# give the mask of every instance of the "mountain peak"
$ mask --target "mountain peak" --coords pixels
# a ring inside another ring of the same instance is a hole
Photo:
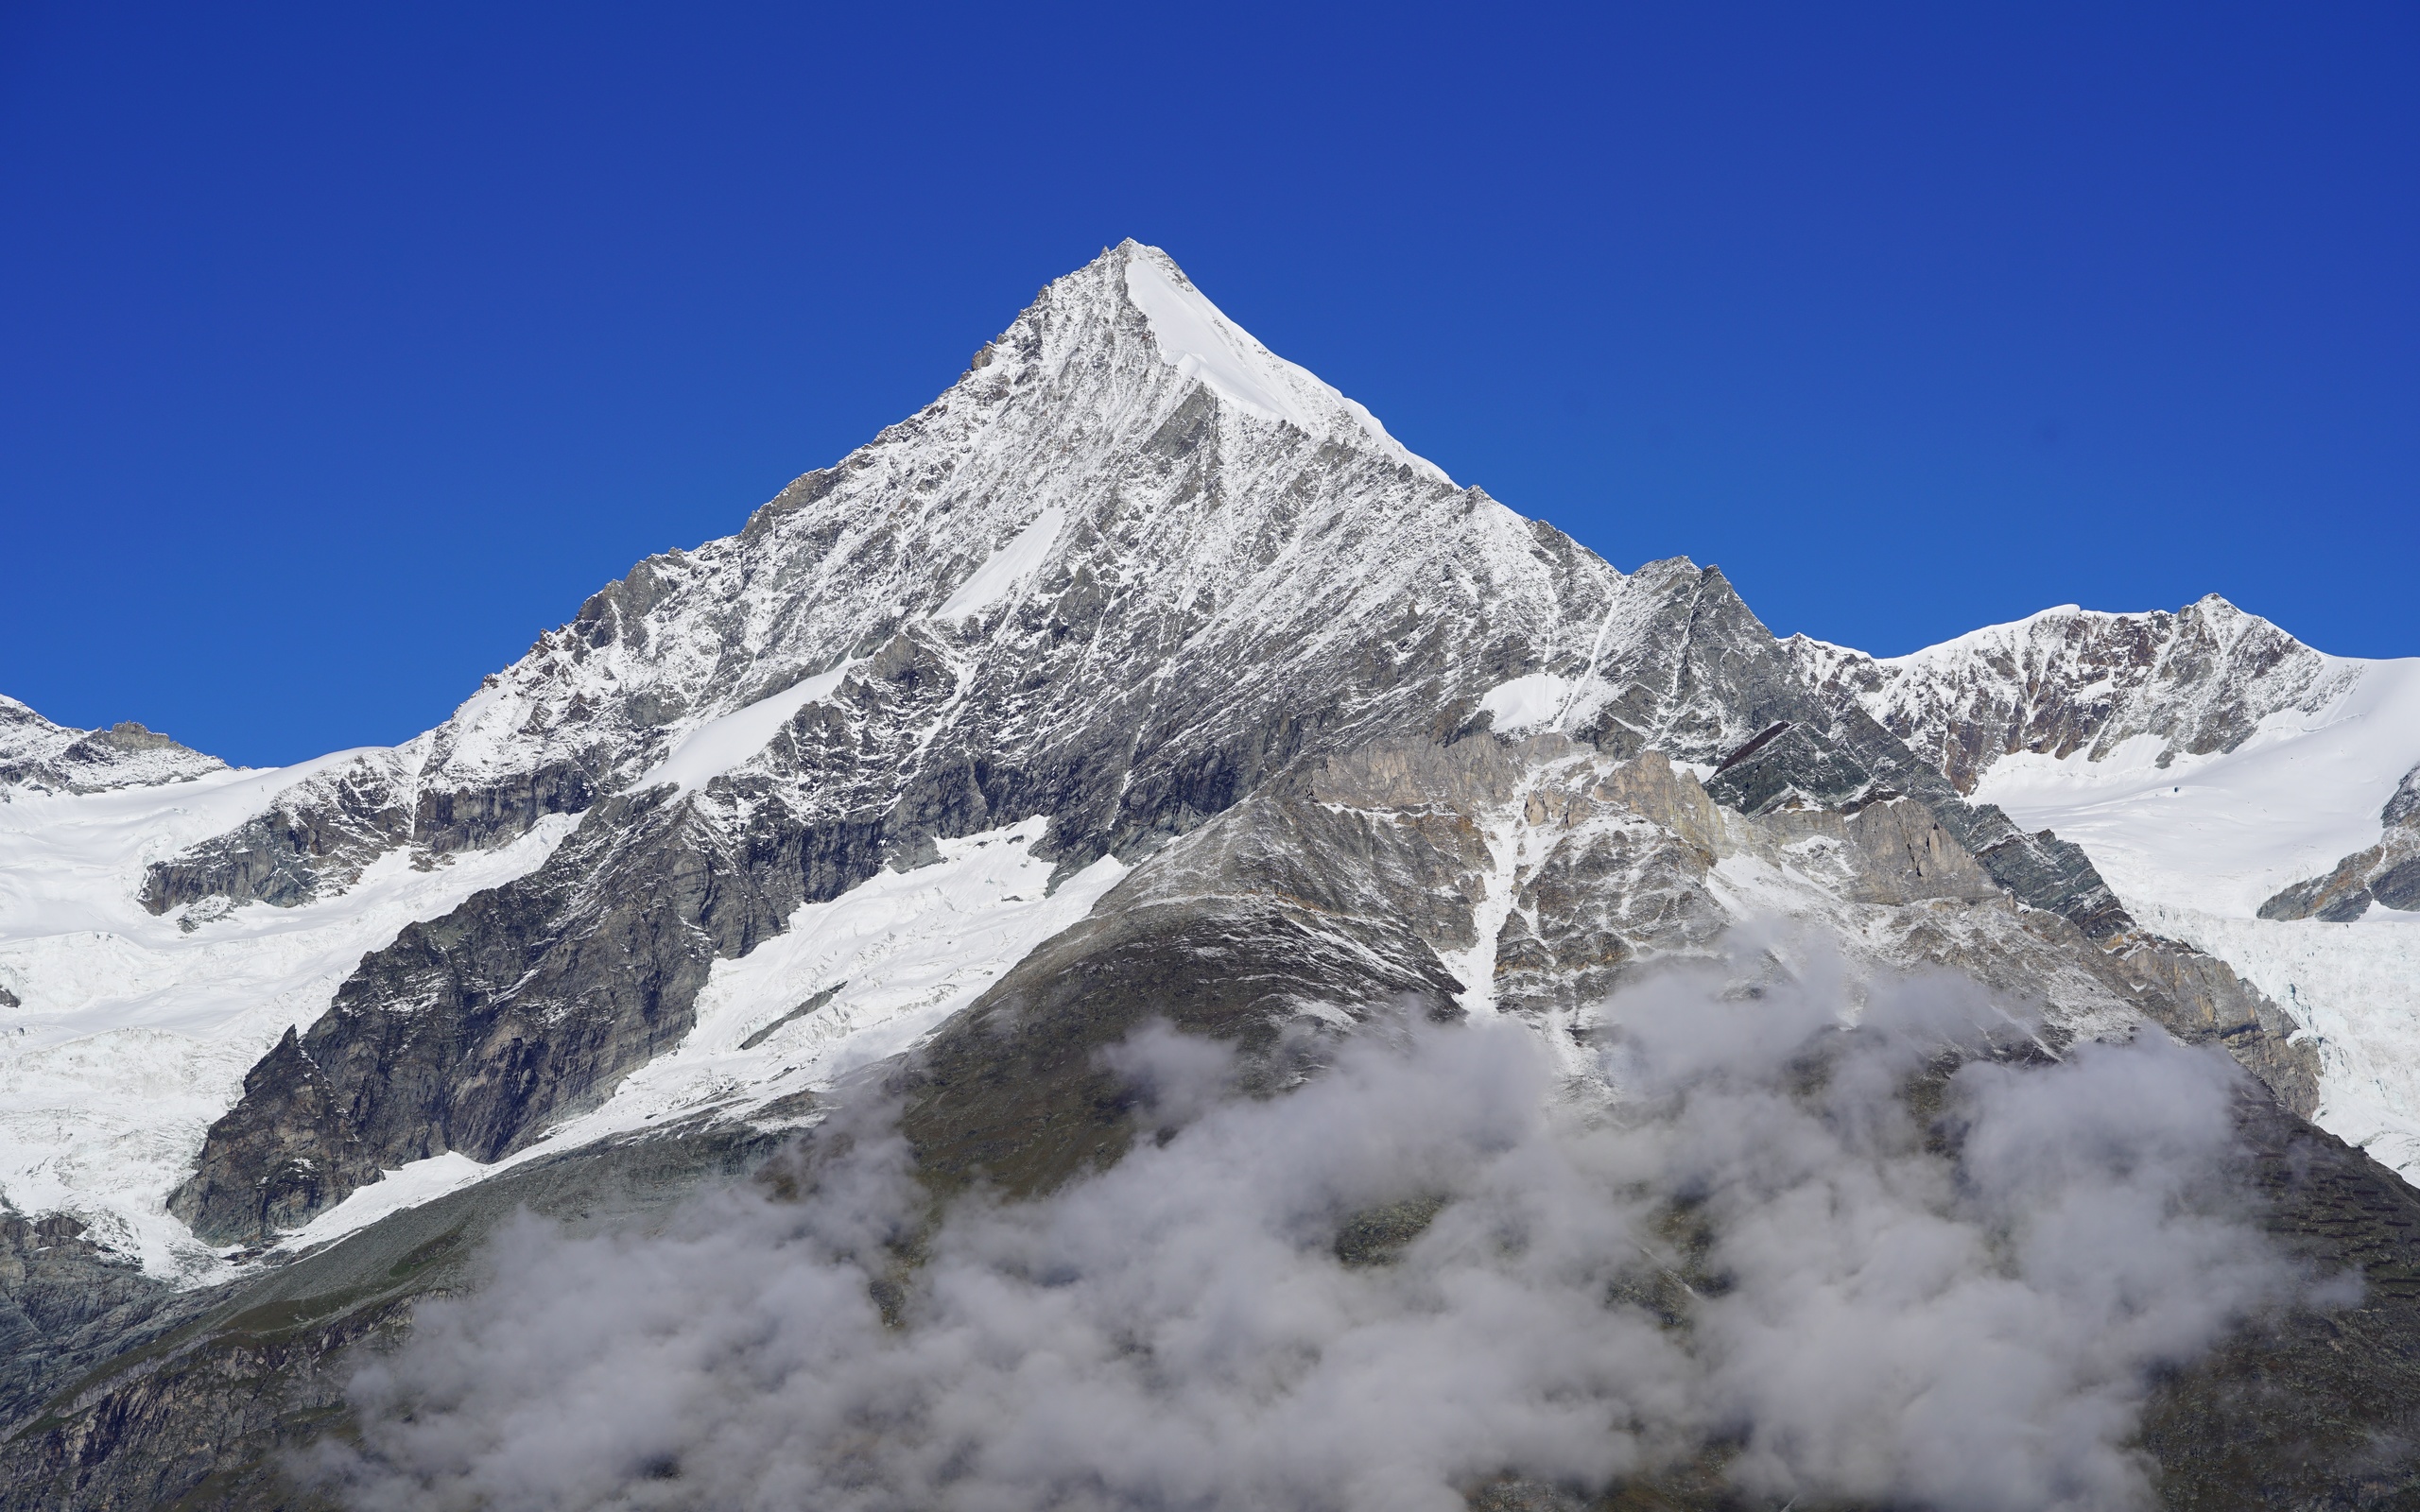
[[[1163,361],[1212,389],[1223,401],[1262,418],[1284,421],[1310,435],[1352,443],[1374,443],[1394,460],[1412,467],[1439,482],[1453,483],[1442,469],[1401,445],[1368,408],[1350,399],[1305,369],[1277,355],[1228,317],[1196,286],[1166,250],[1129,238],[1094,265],[1116,261],[1127,302],[1144,317]]]

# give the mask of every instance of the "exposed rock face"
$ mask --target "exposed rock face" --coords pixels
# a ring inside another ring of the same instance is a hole
[[[1952,784],[1834,681],[1819,681],[1759,623],[1716,569],[1702,574],[1660,562],[1642,569],[1634,582],[1659,584],[1664,590],[1641,634],[1607,659],[1600,679],[1616,688],[1587,724],[1573,727],[1609,753],[1631,754],[1649,747],[1713,765],[1706,790],[1720,802],[1749,814],[1767,814],[1792,807],[1854,808],[1903,796],[1919,800],[1996,880],[2021,901],[2068,919],[2095,939],[2113,939],[2134,924],[2081,850],[2048,833],[2025,835],[1994,805],[1968,805]]]
[[[411,814],[407,792],[389,762],[366,756],[316,775],[281,793],[274,807],[237,829],[149,868],[141,902],[157,915],[216,895],[238,904],[254,901],[288,907],[348,885],[367,864],[409,836]]]
[[[2290,885],[2265,902],[2257,912],[2260,918],[2277,920],[2314,919],[2329,922],[2348,922],[2362,917],[2375,903],[2400,910],[2420,910],[2420,836],[2404,830],[2391,833],[2382,842],[2348,856],[2327,874]]]
[[[0,1423],[14,1422],[28,1414],[68,1372],[114,1351],[173,1292],[168,1283],[144,1276],[136,1265],[91,1242],[81,1222],[64,1213],[34,1219],[0,1211]]]
[[[17,700],[0,696],[0,801],[11,788],[37,793],[84,793],[187,781],[226,767],[219,759],[188,749],[171,738],[129,720],[106,729],[86,730],[54,724]]]
[[[2259,918],[2279,920],[2315,919],[2329,922],[2349,922],[2362,917],[2375,904],[2396,910],[2420,911],[2420,766],[2404,777],[2379,815],[2386,831],[2378,843],[2345,857],[2326,874],[2290,885],[2265,902],[2258,910]]]
[[[2080,751],[2098,761],[2130,739],[2145,735],[2161,742],[2155,763],[2233,749],[2250,736],[2262,717],[2286,709],[2315,710],[2343,691],[2357,671],[2304,645],[2276,627],[2212,594],[2174,613],[2110,614],[2066,607],[1977,631],[1904,657],[1882,660],[1797,635],[1785,644],[1789,656],[1818,687],[1858,702],[1965,794],[1999,757],[2023,751],[2063,758]]]
[[[1477,734],[1448,746],[1403,737],[1303,764],[1156,854],[1098,903],[1090,919],[1036,952],[938,1035],[898,1083],[910,1098],[905,1125],[930,1177],[947,1188],[979,1174],[1011,1194],[1030,1194],[1115,1158],[1139,1131],[1134,1103],[1098,1054],[1151,1019],[1242,1047],[1259,1085],[1283,1086],[1322,1031],[1392,1012],[1450,1016],[1473,1003],[1547,1025],[1604,998],[1631,972],[1656,962],[1715,958],[1730,927],[1780,915],[1820,927],[1866,970],[1953,969],[2047,1010],[2055,1033],[2075,1034],[2149,1015],[2187,1040],[2225,1045],[2301,1112],[2316,1106],[2316,1064],[2274,1008],[2213,958],[2147,936],[2105,951],[2063,918],[2020,905],[1921,803],[1896,799],[1850,814],[1804,808],[1749,816],[1717,804],[1692,776],[1651,750],[1623,762],[1551,733],[1512,743]]]
[[[366,752],[309,771],[277,793],[269,808],[241,826],[148,867],[141,901],[151,913],[162,914],[215,897],[233,906],[256,902],[287,908],[347,890],[369,864],[400,847],[410,847],[418,865],[455,851],[500,845],[519,837],[548,814],[582,812],[596,797],[586,771],[566,763],[504,775],[484,787],[436,788],[424,782],[425,737],[400,748]]]
[[[2415,765],[2399,782],[2397,788],[2381,812],[2381,821],[2389,827],[2420,827],[2420,765]]]

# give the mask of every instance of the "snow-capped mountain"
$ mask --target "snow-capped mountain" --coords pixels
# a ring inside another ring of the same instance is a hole
[[[2276,896],[2409,822],[2420,745],[2420,663],[2328,657],[2213,594],[2177,613],[2109,614],[2061,607],[2012,625],[1991,627],[1899,659],[1878,660],[1797,636],[1787,644],[1794,662],[1829,693],[1859,703],[1975,798],[2004,803],[2028,822],[2063,816],[2124,897],[2237,917],[2297,917]],[[2340,908],[2337,922],[2360,916],[2360,907]]]
[[[1034,849],[1062,882],[1107,862],[1091,886],[1228,808],[1287,766],[1396,736],[1445,741],[1478,729],[1569,732],[1609,757],[1653,749],[1703,765],[1715,789],[1751,812],[1910,794],[2026,897],[2105,938],[2127,927],[2087,864],[1962,803],[1885,733],[1808,701],[1772,641],[1719,576],[1675,561],[1628,575],[1408,455],[1360,410],[1228,324],[1160,253],[1132,246],[1051,286],[944,397],[830,471],[801,478],[729,540],[642,564],[427,736],[415,776],[414,844],[438,849],[508,833],[552,803],[594,793],[578,831],[545,865],[366,960],[323,1018],[265,1059],[170,1207],[209,1241],[258,1241],[305,1221],[387,1172],[449,1154],[493,1163],[605,1104],[623,1076],[683,1042],[714,965],[781,935],[792,910],[838,897],[880,870],[939,860],[939,843],[1046,819]],[[210,843],[154,869],[153,905],[249,886],[255,840]]]
[[[1229,322],[1163,252],[1128,242],[1048,286],[935,403],[760,507],[735,536],[645,560],[419,739],[268,772],[234,771],[130,727],[88,735],[0,703],[1,1194],[35,1256],[0,1419],[45,1424],[7,1441],[26,1485],[95,1486],[135,1505],[166,1444],[207,1438],[192,1477],[263,1464],[262,1433],[329,1400],[317,1361],[397,1322],[510,1207],[626,1213],[756,1162],[870,1083],[886,1088],[930,1189],[1041,1193],[1119,1158],[1134,1109],[1101,1058],[1151,1022],[1235,1047],[1280,1087],[1289,1043],[1402,1013],[1526,1024],[1574,1085],[1596,1084],[1594,1005],[1656,963],[1731,960],[1739,937],[1761,942],[1741,991],[1836,972],[1854,999],[1896,973],[1949,970],[2040,1011],[2040,1053],[2151,1023],[2225,1050],[2267,1086],[2275,1160],[2320,1160],[2385,1213],[2409,1196],[2297,1114],[2420,1170],[2420,1042],[2261,942],[2314,937],[2264,905],[2308,884],[2324,919],[2366,888],[2362,950],[2321,949],[2346,984],[2392,970],[2420,730],[2420,665],[2330,659],[2213,597],[2172,616],[2053,611],[1891,662],[1767,631],[1718,571],[1675,558],[1626,573],[1409,453],[1366,411]],[[202,1433],[228,1398],[199,1363],[229,1349],[285,1394],[261,1421]]]

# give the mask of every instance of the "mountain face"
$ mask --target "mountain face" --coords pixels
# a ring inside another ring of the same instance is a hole
[[[2420,1170],[2420,1079],[2412,1074],[2420,1017],[2420,934],[2405,926],[2420,906],[2420,808],[2412,774],[2420,745],[2420,664],[2328,657],[2212,595],[2175,613],[2121,615],[2056,608],[2013,625],[1987,627],[1903,658],[1879,660],[1796,636],[1785,644],[1796,665],[1830,697],[1854,703],[1907,740],[1971,797],[2082,845],[2132,918],[2225,960],[2293,1016],[2322,1061],[2321,1122],[2408,1174]]]
[[[1129,242],[1047,287],[934,404],[759,507],[735,536],[641,562],[418,740],[275,773],[236,773],[132,727],[87,735],[0,703],[10,937],[0,943],[0,983],[41,1040],[13,1053],[24,1097],[0,1108],[27,1155],[0,1172],[22,1251],[1,1404],[13,1504],[161,1505],[208,1482],[227,1504],[281,1504],[279,1447],[306,1440],[349,1401],[337,1362],[406,1334],[416,1297],[466,1287],[476,1245],[520,1205],[596,1229],[658,1218],[693,1186],[758,1168],[791,1196],[822,1189],[777,1148],[854,1149],[857,1099],[880,1096],[926,1194],[1043,1200],[1170,1138],[1121,1059],[1162,1026],[1234,1057],[1236,1086],[1267,1100],[1318,1078],[1326,1044],[1430,1024],[1520,1024],[1581,1096],[1609,1096],[1607,998],[1690,964],[1729,973],[1728,1002],[1838,976],[1854,1006],[1884,981],[1946,971],[2035,1014],[2028,1064],[2152,1025],[2245,1067],[2244,1149],[2318,1271],[2362,1265],[2387,1300],[2352,1332],[2299,1313],[2224,1368],[2303,1379],[2328,1404],[2350,1360],[2375,1383],[2420,1371],[2418,1203],[2388,1171],[2316,1128],[2349,1073],[2276,985],[2253,979],[2128,858],[2035,818],[2045,799],[2009,773],[2204,770],[2393,683],[2211,598],[2170,616],[2054,611],[1891,662],[1767,630],[1719,571],[1674,558],[1626,573],[1411,455],[1358,406],[1234,327],[1160,251]],[[2256,1440],[2276,1484],[2337,1486],[2340,1437],[2402,1433],[2405,1406],[2347,1407],[2325,1433],[2188,1373],[2150,1420],[2163,1464]],[[2398,790],[2304,912],[2399,906],[2413,803]],[[130,1125],[117,1109],[168,1069],[179,1094]]]
[[[1968,808],[1872,721],[1810,701],[1789,662],[1720,575],[1675,561],[1628,576],[1406,454],[1361,412],[1231,328],[1159,253],[1128,248],[1047,290],[948,395],[834,469],[794,482],[733,539],[642,564],[429,735],[413,780],[413,842],[436,849],[491,839],[570,794],[605,794],[541,869],[399,938],[340,988],[329,1013],[262,1062],[170,1207],[209,1242],[259,1241],[302,1223],[387,1170],[454,1150],[484,1163],[516,1152],[686,1036],[715,959],[747,955],[802,904],[832,900],[876,873],[938,859],[937,843],[1045,816],[1039,853],[1063,880],[1104,856],[1132,866],[1296,763],[1397,736],[1445,743],[1481,730],[1553,729],[1615,756],[1652,749],[1708,766],[1712,793],[1750,813],[1911,796],[2023,898],[2105,939],[2130,925],[2081,854]],[[403,833],[400,793],[374,808],[343,787],[273,825],[285,835],[342,833],[331,852]],[[216,841],[154,868],[153,900],[252,886],[260,843]],[[2308,1105],[2309,1071],[2278,1071]],[[2229,1003],[2228,1028],[2258,1016]]]

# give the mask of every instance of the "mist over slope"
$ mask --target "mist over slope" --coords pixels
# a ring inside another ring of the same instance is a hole
[[[1703,971],[1638,983],[1605,1008],[1594,1095],[1557,1095],[1557,1066],[1536,1036],[1510,1021],[1393,1023],[1324,1049],[1308,1082],[1276,1098],[1237,1096],[1232,1052],[1150,1025],[1107,1056],[1160,1131],[1115,1165],[1031,1202],[962,1201],[933,1223],[907,1145],[869,1108],[845,1151],[808,1166],[799,1199],[721,1195],[649,1236],[569,1239],[529,1223],[500,1240],[490,1283],[466,1300],[424,1308],[414,1342],[354,1379],[364,1437],[320,1465],[358,1506],[1452,1507],[1491,1483],[1533,1483],[1584,1498],[1617,1481],[1685,1474],[1715,1441],[1720,1478],[1754,1496],[1999,1508],[2124,1507],[2149,1501],[2151,1465],[2131,1441],[2153,1369],[2187,1364],[2245,1313],[2309,1290],[2242,1197],[2230,1103],[2252,1089],[2223,1055],[2182,1048],[2157,1032],[2050,1058],[2023,1025],[1957,978],[1885,985],[1848,1026],[1839,996],[1789,985],[1747,998]],[[1939,1110],[1912,1113],[1910,1083]]]

